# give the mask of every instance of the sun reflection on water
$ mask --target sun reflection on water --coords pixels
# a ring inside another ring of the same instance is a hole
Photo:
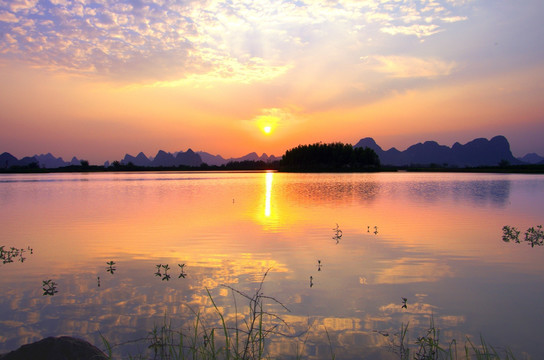
[[[254,215],[255,222],[261,225],[266,232],[271,232],[275,233],[281,230],[280,222],[285,221],[285,216],[280,220],[279,212],[278,209],[280,205],[277,201],[282,199],[278,199],[278,194],[276,194],[275,189],[278,185],[274,184],[276,175],[274,171],[267,171],[261,175],[264,182],[264,187],[261,187],[261,192],[259,195],[260,199],[258,206],[255,210]],[[283,215],[286,214],[282,211]]]
[[[265,217],[270,217],[271,215],[271,200],[272,186],[274,174],[273,172],[267,172],[265,176],[266,176],[266,188],[265,213]]]

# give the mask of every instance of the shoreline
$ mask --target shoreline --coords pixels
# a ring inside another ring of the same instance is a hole
[[[419,172],[462,173],[483,173],[544,174],[544,165],[540,164],[502,166],[488,166],[457,168],[451,167],[421,166],[384,166],[377,168],[363,170],[333,169],[320,169],[300,171],[283,169],[276,164],[271,164],[271,166],[265,166],[269,164],[257,164],[253,166],[207,166],[209,165],[195,166],[165,167],[121,166],[117,168],[112,167],[106,168],[97,165],[83,166],[71,166],[59,168],[22,168],[0,169],[0,174],[36,174],[59,173],[84,173],[107,172],[210,172],[218,171],[219,172],[242,171],[274,171],[282,173],[369,173],[392,172]]]

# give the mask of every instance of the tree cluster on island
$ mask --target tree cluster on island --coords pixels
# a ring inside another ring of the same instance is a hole
[[[349,144],[344,144],[340,142],[326,144],[320,143],[316,143],[309,145],[300,145],[292,149],[287,150],[280,161],[280,171],[331,172],[356,171],[370,171],[379,169],[380,165],[380,160],[375,151],[367,147],[360,147],[356,148]]]

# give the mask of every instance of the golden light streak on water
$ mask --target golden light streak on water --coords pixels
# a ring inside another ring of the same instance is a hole
[[[271,200],[272,186],[274,174],[273,172],[267,172],[266,175],[266,190],[265,211],[265,217],[270,217],[271,213]]]

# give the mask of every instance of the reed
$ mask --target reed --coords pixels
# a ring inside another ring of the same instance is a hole
[[[208,289],[206,289],[214,314],[218,317],[213,322],[214,326],[198,311],[194,311],[194,320],[185,330],[175,328],[165,315],[162,325],[155,325],[146,338],[134,341],[148,344],[145,350],[129,359],[180,360],[190,359],[197,360],[219,359],[234,360],[253,360],[272,358],[267,352],[267,339],[272,335],[288,337],[296,340],[296,353],[288,358],[302,359],[308,339],[310,328],[300,334],[290,335],[281,332],[279,328],[283,325],[290,327],[280,316],[267,310],[268,305],[275,304],[288,311],[287,307],[275,298],[263,295],[263,284],[268,272],[267,270],[255,292],[249,295],[231,287],[225,286],[232,291],[235,309],[234,320],[228,321]],[[460,346],[455,339],[448,342],[441,341],[440,330],[435,323],[432,315],[428,327],[414,340],[410,340],[409,324],[401,324],[400,333],[393,337],[392,352],[401,360],[483,360],[516,359],[508,348],[500,353],[485,342],[484,338],[480,336],[480,345],[476,344],[467,337],[464,345]],[[325,327],[330,359],[335,360],[337,356],[334,351],[333,340]],[[114,348],[123,344],[113,346],[100,334],[109,359],[116,359],[112,352]],[[247,301],[247,311],[239,311],[237,303],[240,297]]]
[[[267,305],[273,302],[289,312],[288,308],[275,298],[263,294],[263,285],[268,272],[266,271],[255,292],[249,295],[231,287],[225,286],[232,291],[235,305],[235,319],[233,324],[229,324],[210,292],[206,289],[208,297],[217,316],[217,322],[220,326],[210,326],[199,311],[194,311],[194,321],[186,330],[175,328],[165,315],[162,325],[155,325],[146,338],[134,341],[149,344],[144,352],[129,358],[134,359],[156,359],[165,360],[206,359],[249,360],[266,358],[266,340],[272,335],[290,336],[279,331],[279,325],[288,325],[280,316],[267,310]],[[114,359],[113,348],[122,344],[112,346],[104,336],[100,335],[106,349],[107,355],[110,359]],[[248,311],[245,316],[238,311],[237,300],[240,296],[247,301]]]
[[[409,342],[408,332],[409,324],[402,324],[399,336],[399,343],[395,347],[400,360],[460,360],[464,359],[469,360],[502,360],[515,360],[515,356],[509,348],[505,349],[502,355],[491,346],[487,344],[482,336],[480,336],[480,344],[476,346],[467,336],[461,355],[458,351],[457,347],[458,345],[455,339],[443,344],[440,340],[440,330],[435,326],[433,317],[431,316],[430,323],[423,336],[418,336],[414,342]]]

